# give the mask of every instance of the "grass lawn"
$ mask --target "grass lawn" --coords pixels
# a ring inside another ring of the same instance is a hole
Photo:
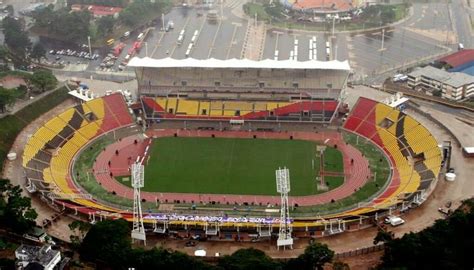
[[[293,140],[248,139],[226,138],[181,138],[169,137],[154,140],[151,152],[151,157],[145,168],[145,191],[163,192],[234,194],[276,195],[275,170],[279,167],[287,166],[290,170],[291,184],[291,195],[305,195],[316,194],[315,176],[317,175],[319,161],[316,157],[316,143],[311,141]],[[312,168],[312,159],[314,159],[315,169]]]
[[[333,172],[341,172],[341,174],[344,170],[343,163],[343,158],[342,153],[338,150],[334,148],[330,147],[327,147],[323,153],[324,157],[324,171]]]

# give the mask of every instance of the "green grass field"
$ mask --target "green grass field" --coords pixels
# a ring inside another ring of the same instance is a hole
[[[145,167],[145,184],[144,191],[159,192],[173,192],[196,193],[271,195],[277,195],[275,181],[275,169],[285,166],[290,169],[291,185],[290,195],[300,196],[320,193],[316,188],[315,178],[319,171],[319,159],[316,155],[316,143],[311,141],[293,140],[248,139],[226,138],[183,138],[168,137],[153,140],[150,159]],[[338,151],[329,151],[331,157],[325,157],[333,161],[339,159],[342,163],[342,154]],[[331,179],[330,189],[334,188],[342,184],[342,179],[337,178]],[[119,181],[126,185],[130,185],[130,182],[122,182],[119,177]],[[314,159],[314,170],[312,165]]]

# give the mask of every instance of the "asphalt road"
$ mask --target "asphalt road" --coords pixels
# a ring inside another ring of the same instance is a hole
[[[469,22],[468,13],[467,9],[463,0],[452,0],[452,10],[455,27],[458,37],[459,42],[464,44],[465,48],[471,48],[473,44],[472,39]]]

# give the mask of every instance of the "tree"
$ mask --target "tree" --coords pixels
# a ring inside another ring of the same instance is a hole
[[[38,42],[39,43],[35,43],[33,47],[31,52],[30,57],[37,60],[37,62],[40,62],[40,59],[46,55],[46,51],[42,45]]]
[[[22,189],[18,186],[11,185],[8,179],[0,179],[0,224],[19,234],[23,233],[35,226],[35,220],[37,217],[37,213],[31,206],[31,199],[27,197],[23,197],[21,193]]]
[[[350,268],[348,264],[340,261],[336,261],[338,262],[333,263],[333,268],[331,269],[336,270],[350,270]]]
[[[377,234],[373,241],[374,245],[379,244],[377,243],[381,242],[385,243],[390,241],[393,240],[394,236],[395,235],[391,232],[387,231],[383,229],[379,229]]]
[[[105,36],[110,33],[111,33],[113,29],[115,24],[115,19],[112,17],[114,16],[105,16],[98,19],[97,24],[97,30],[101,36]]]
[[[257,249],[251,248],[246,249],[241,249],[235,252],[231,255],[225,256],[220,259],[218,263],[218,266],[224,269],[229,270],[235,270],[256,269],[263,270],[267,269],[269,270],[278,268],[279,264],[266,255],[263,251]]]
[[[4,46],[0,45],[0,59],[5,59],[7,57],[8,53],[8,49]]]
[[[385,248],[380,267],[382,269],[474,269],[474,261],[471,254],[474,249],[474,216],[474,199],[465,201],[461,207],[445,220],[437,220],[433,226],[429,227],[418,233],[409,233],[398,239],[392,239],[385,242]]]
[[[10,15],[8,16],[13,16],[14,14],[14,7],[12,5],[8,5],[5,7],[5,11]]]
[[[136,269],[173,269],[204,270],[217,269],[211,265],[205,263],[192,257],[180,252],[167,250],[162,248],[154,248],[150,250],[137,249],[133,249],[130,255],[130,260],[129,267],[132,267]]]
[[[115,269],[120,268],[125,268],[128,263],[129,254],[131,253],[131,245],[129,223],[125,220],[122,219],[118,220],[109,220],[101,221],[93,225],[83,240],[79,250],[80,255],[82,259],[90,261],[100,261],[105,263]]]
[[[51,5],[38,11],[33,12],[32,17],[35,22],[35,27],[42,29],[55,38],[72,42],[85,42],[89,34],[90,22],[92,17],[89,11],[85,10],[80,12],[71,12],[66,8],[55,11],[53,6]]]
[[[5,111],[7,106],[14,104],[16,99],[15,93],[11,90],[0,87],[0,112],[4,113]]]
[[[316,242],[307,246],[303,254],[301,254],[298,258],[289,260],[284,269],[297,269],[302,270],[311,269],[311,270],[315,269],[322,270],[325,263],[331,262],[334,255],[334,251],[330,250],[327,245]]]
[[[79,247],[83,239],[88,231],[91,227],[92,226],[88,223],[81,221],[75,220],[68,225],[69,229],[75,234],[71,234],[70,237],[71,242],[75,247]]]
[[[120,12],[119,17],[120,22],[128,26],[132,27],[137,26],[141,23],[145,23],[151,16],[156,16],[156,14],[160,14],[163,10],[170,2],[168,1],[161,1],[157,0],[153,2],[146,0],[135,0]]]
[[[5,44],[21,58],[25,58],[26,52],[31,46],[31,42],[26,31],[24,31],[23,26],[20,21],[15,19],[12,17],[6,17],[2,22],[3,26],[3,30],[5,37]]]
[[[38,88],[43,92],[47,90],[50,90],[56,87],[57,83],[57,79],[56,78],[52,73],[51,71],[45,70],[39,70],[34,72],[30,80],[30,81],[34,86]]]

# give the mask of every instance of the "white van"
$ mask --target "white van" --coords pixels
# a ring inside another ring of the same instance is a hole
[[[389,224],[394,227],[397,226],[404,224],[406,222],[403,219],[397,216],[390,216],[386,218],[385,221],[386,224]]]

